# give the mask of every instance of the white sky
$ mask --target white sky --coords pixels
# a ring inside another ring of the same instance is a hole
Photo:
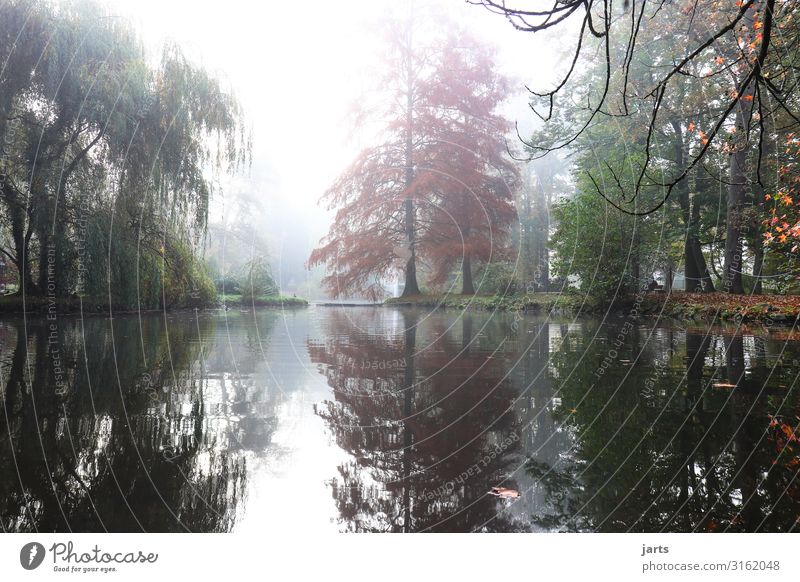
[[[320,195],[356,154],[356,144],[348,143],[344,118],[348,105],[358,96],[366,62],[375,49],[366,27],[391,8],[402,8],[403,0],[296,0],[255,2],[242,0],[207,1],[189,0],[107,0],[115,12],[133,21],[155,56],[163,40],[178,42],[188,56],[230,84],[241,101],[254,136],[254,161],[275,171],[277,180],[266,185],[254,181],[253,186],[267,190],[261,194],[282,207],[296,207],[311,224],[314,241],[327,231],[327,215],[316,205]],[[502,17],[460,0],[437,0],[457,20],[471,24],[474,29],[485,34],[500,50],[501,69],[506,73],[537,88],[545,88],[556,58],[540,39],[514,30]],[[533,117],[522,94],[511,107],[523,128],[532,128]]]

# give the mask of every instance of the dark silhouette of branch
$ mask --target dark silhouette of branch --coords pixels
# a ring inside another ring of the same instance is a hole
[[[763,146],[765,135],[765,119],[774,117],[779,111],[789,117],[793,124],[800,125],[800,114],[793,107],[792,91],[797,83],[797,65],[769,57],[778,50],[773,45],[776,29],[776,18],[785,18],[794,14],[785,3],[776,15],[776,0],[743,0],[730,8],[730,15],[716,21],[702,38],[689,32],[703,8],[697,0],[682,13],[688,20],[687,35],[697,41],[686,54],[667,65],[656,64],[651,67],[658,74],[651,89],[637,95],[630,90],[631,66],[642,46],[640,39],[647,11],[649,21],[674,18],[679,8],[676,4],[644,0],[623,4],[622,13],[628,18],[614,18],[614,0],[555,1],[548,9],[527,9],[522,1],[466,0],[505,17],[517,30],[533,33],[558,30],[577,37],[568,69],[552,90],[542,92],[526,86],[532,96],[547,100],[547,111],[544,115],[531,103],[531,110],[544,122],[552,121],[556,98],[578,74],[581,56],[587,45],[587,35],[601,40],[604,70],[599,99],[593,105],[587,93],[585,108],[588,117],[567,133],[547,143],[536,143],[517,134],[530,153],[529,161],[571,146],[587,131],[598,116],[624,117],[642,109],[633,107],[632,99],[652,104],[644,140],[644,157],[630,191],[626,193],[618,174],[606,163],[616,187],[622,191],[621,202],[610,198],[589,172],[590,178],[600,196],[621,212],[634,216],[644,216],[657,211],[666,203],[674,189],[708,155],[732,117],[741,111],[745,135],[737,135],[738,148],[757,143],[755,182],[762,185]],[[659,169],[653,149],[660,131],[661,113],[672,99],[672,82],[677,78],[706,79],[743,68],[746,63],[746,67],[731,93],[712,105],[715,112],[711,128],[701,141],[700,146],[670,178],[655,179],[652,170]],[[621,55],[620,88],[621,105],[618,112],[609,110],[611,80],[613,71],[612,54],[613,28],[624,27],[624,51]],[[725,60],[720,59],[708,75],[699,66],[690,71],[690,65],[703,62],[709,51],[720,45],[735,47],[736,54]],[[629,208],[642,191],[654,188],[662,189],[662,199],[641,210]],[[758,20],[760,29],[748,52],[739,40],[737,27]],[[798,43],[798,38],[781,39],[780,55]],[[774,99],[775,107],[764,108],[765,98]],[[571,27],[577,18],[581,18],[579,27]]]

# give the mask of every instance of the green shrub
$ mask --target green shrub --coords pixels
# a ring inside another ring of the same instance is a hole
[[[244,301],[263,296],[278,296],[280,291],[272,276],[271,270],[266,260],[262,257],[256,257],[250,261],[245,265],[243,274],[239,281],[239,289]]]
[[[518,294],[522,289],[516,271],[513,265],[506,263],[491,263],[484,266],[481,270],[474,278],[476,288],[479,294],[492,294],[501,296]]]

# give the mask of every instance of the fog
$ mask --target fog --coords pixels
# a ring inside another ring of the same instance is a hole
[[[385,0],[328,2],[323,0],[258,4],[244,0],[218,2],[179,0],[110,0],[110,7],[122,18],[129,19],[143,35],[149,57],[156,59],[164,42],[176,42],[191,59],[203,65],[232,90],[241,102],[254,140],[251,169],[233,178],[225,178],[211,208],[209,224],[229,224],[244,213],[255,231],[263,234],[276,278],[287,292],[301,292],[316,298],[320,293],[303,264],[310,251],[327,230],[331,217],[318,201],[324,191],[363,145],[348,125],[347,109],[367,89],[379,47],[373,31],[376,22],[390,13],[408,11],[410,3]],[[524,84],[543,89],[553,78],[559,57],[549,38],[516,32],[507,21],[483,8],[458,0],[437,0],[438,7],[497,46],[501,71],[514,79],[519,90],[505,105],[509,118],[518,122],[523,136],[531,130],[535,117],[528,108]]]

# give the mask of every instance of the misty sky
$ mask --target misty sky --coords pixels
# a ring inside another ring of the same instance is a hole
[[[212,222],[219,219],[235,190],[255,191],[265,207],[264,226],[271,231],[273,247],[281,247],[282,236],[297,229],[294,221],[303,221],[309,249],[327,230],[329,216],[316,204],[323,191],[354,157],[360,143],[348,139],[346,109],[368,85],[371,57],[377,52],[376,39],[369,34],[370,24],[393,10],[406,10],[406,3],[395,0],[277,2],[170,0],[108,0],[114,12],[134,22],[155,58],[163,41],[177,42],[189,56],[230,85],[242,104],[254,137],[253,169],[250,175],[239,178],[223,200],[217,200],[212,209]],[[526,107],[523,84],[545,89],[558,59],[543,40],[514,30],[503,18],[462,0],[434,0],[456,19],[482,34],[498,47],[501,70],[519,81],[521,92],[507,107],[511,117],[526,131],[532,127],[533,115]],[[279,255],[280,248],[270,251]]]

